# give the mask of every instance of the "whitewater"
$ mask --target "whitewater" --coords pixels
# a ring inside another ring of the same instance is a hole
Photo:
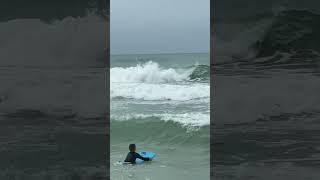
[[[111,175],[111,179],[129,179],[134,176],[137,179],[144,179],[147,175],[151,179],[167,179],[162,171],[166,171],[171,177],[188,177],[183,174],[185,169],[189,169],[195,172],[190,179],[200,178],[205,179],[209,178],[209,166],[210,116],[210,84],[208,75],[209,59],[209,54],[154,54],[152,55],[117,55],[111,56],[110,82],[110,121],[110,127],[111,153],[110,159]],[[116,162],[123,159],[130,143],[136,143],[138,148],[157,152],[158,156],[156,160],[147,168],[152,174],[146,172],[144,168],[125,169],[118,166]],[[186,161],[185,156],[194,155],[195,159],[191,161]]]
[[[190,74],[195,70],[196,66],[174,69],[175,68],[162,68],[158,62],[148,61],[144,63],[140,63],[135,66],[127,67],[112,67],[110,73],[110,95],[113,102],[117,101],[119,102],[128,101],[141,104],[143,102],[149,105],[170,104],[170,106],[175,106],[184,104],[186,106],[196,104],[209,104],[210,95],[210,87],[208,82],[200,82],[190,81]],[[183,110],[179,113],[175,112],[168,113],[169,109],[164,107],[164,113],[155,112],[144,114],[146,113],[126,113],[125,115],[119,114],[113,114],[110,116],[116,120],[124,120],[154,116],[166,121],[171,120],[180,123],[184,125],[188,124],[194,126],[209,125],[209,114],[207,111],[195,113],[189,112],[193,110],[191,108],[187,111]],[[202,117],[200,121],[197,117]]]

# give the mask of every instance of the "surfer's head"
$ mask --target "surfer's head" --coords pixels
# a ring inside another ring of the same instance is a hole
[[[130,144],[129,147],[130,152],[135,152],[136,150],[136,145],[134,144]]]

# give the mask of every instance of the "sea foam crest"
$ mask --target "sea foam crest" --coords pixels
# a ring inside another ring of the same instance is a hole
[[[174,69],[170,68],[165,69],[160,67],[158,63],[150,61],[143,64],[139,64],[135,66],[131,67],[116,67],[112,68],[110,73],[111,77],[111,87],[110,94],[111,98],[120,97],[133,99],[150,100],[170,100],[183,101],[195,99],[209,98],[210,87],[208,83],[198,83],[187,81],[189,80],[189,76],[195,68],[184,69],[181,72]]]
[[[110,77],[111,75],[111,82],[121,82],[125,83],[125,82],[129,83],[130,82],[135,83],[133,82],[140,83],[138,82],[149,83],[164,83],[177,82],[181,81],[186,80],[191,72],[189,71],[184,71],[186,72],[180,74],[176,70],[171,68],[165,69],[161,68],[158,63],[151,61],[149,61],[143,64],[139,64],[133,67],[129,67],[125,68],[121,67],[117,67],[111,68]]]

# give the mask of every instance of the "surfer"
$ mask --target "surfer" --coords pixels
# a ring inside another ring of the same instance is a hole
[[[128,154],[124,162],[129,162],[133,164],[137,163],[136,162],[136,158],[140,159],[144,161],[149,161],[153,160],[151,158],[147,158],[143,157],[138,153],[134,152],[136,151],[136,145],[134,144],[130,144],[129,147],[130,152]]]

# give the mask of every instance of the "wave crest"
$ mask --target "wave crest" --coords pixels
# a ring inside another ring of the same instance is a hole
[[[161,68],[158,63],[151,61],[149,61],[143,64],[139,64],[133,67],[129,67],[125,68],[121,67],[117,67],[111,68],[111,72],[110,73],[111,79],[110,77],[111,82],[118,82],[145,83],[164,83],[177,82],[181,81],[186,80],[191,72],[189,71],[180,74],[176,70],[171,68],[165,69]]]
[[[171,68],[165,69],[160,67],[158,63],[151,61],[131,67],[116,67],[112,68],[110,73],[111,77],[111,89],[110,94],[111,98],[123,98],[147,100],[170,100],[183,101],[204,98],[209,98],[210,87],[208,83],[193,82],[196,81],[203,80],[209,77],[209,66],[194,66],[183,69],[177,70]]]

